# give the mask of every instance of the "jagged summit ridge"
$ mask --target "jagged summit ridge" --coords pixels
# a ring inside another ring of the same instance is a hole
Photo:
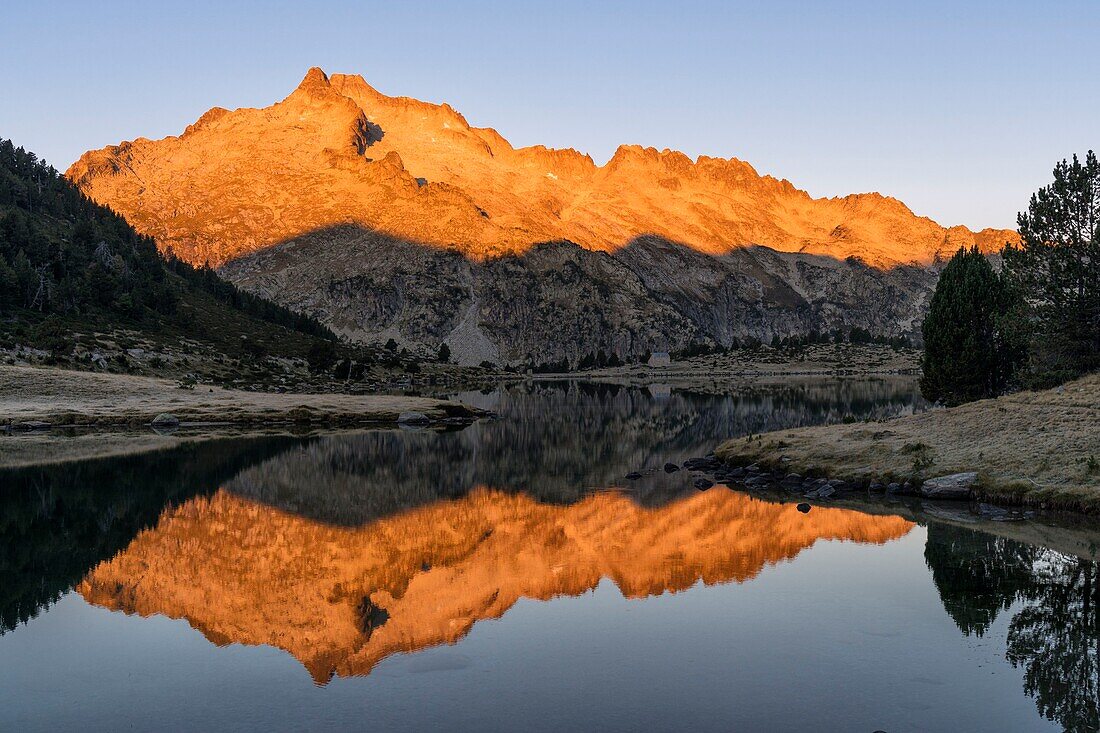
[[[192,262],[222,263],[295,237],[335,225],[354,224],[405,240],[457,250],[473,259],[523,252],[539,242],[567,240],[591,250],[613,252],[643,235],[656,235],[717,256],[754,243],[782,251],[824,254],[840,259],[854,256],[877,266],[927,262],[967,244],[994,250],[1015,237],[1010,231],[946,228],[914,214],[900,201],[874,193],[816,200],[787,181],[761,175],[747,162],[701,156],[695,160],[678,152],[623,144],[602,167],[578,150],[513,146],[493,128],[475,127],[450,106],[382,94],[358,75],[328,74],[315,66],[287,98],[264,109],[212,109],[178,136],[155,141],[139,139],[85,154],[66,172],[89,196],[123,213],[137,228]]]

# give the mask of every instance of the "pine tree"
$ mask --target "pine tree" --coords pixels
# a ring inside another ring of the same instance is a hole
[[[1100,367],[1100,162],[1094,152],[1089,151],[1083,164],[1075,155],[1070,163],[1063,160],[1054,168],[1054,182],[1032,195],[1027,212],[1019,214],[1018,223],[1022,242],[1020,248],[1007,248],[1004,254],[1006,275],[1025,300],[1028,327],[1031,333],[1031,366],[1033,381],[1040,383],[1057,383]]]
[[[998,395],[1008,387],[1020,358],[1020,350],[1012,336],[1007,315],[1014,310],[1014,299],[1011,291],[975,246],[970,250],[960,249],[944,269],[937,284],[922,330],[925,344],[921,390],[926,399],[951,405]]]

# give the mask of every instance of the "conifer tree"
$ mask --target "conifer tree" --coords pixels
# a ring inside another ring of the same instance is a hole
[[[1006,316],[1015,309],[1012,293],[979,250],[975,247],[969,250],[960,249],[943,270],[932,298],[929,312],[922,326],[925,348],[921,389],[926,399],[951,405],[998,395],[1008,387],[1020,357],[1020,350],[1011,335]]]
[[[1021,293],[1026,307],[1026,324],[1031,334],[1030,344],[1032,381],[1042,384],[1057,383],[1100,367],[1100,162],[1090,150],[1083,163],[1075,155],[1070,163],[1064,160],[1054,168],[1054,182],[1032,195],[1027,212],[1018,216],[1021,247],[1005,249],[1005,273],[1013,287]]]

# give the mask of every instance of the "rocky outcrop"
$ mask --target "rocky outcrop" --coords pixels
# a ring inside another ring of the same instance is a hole
[[[87,195],[123,214],[137,229],[191,263],[212,263],[245,287],[315,315],[353,338],[387,334],[409,345],[448,342],[459,361],[555,361],[601,348],[625,357],[706,340],[723,345],[740,336],[762,337],[857,326],[886,335],[914,334],[934,275],[918,269],[970,244],[991,252],[1017,236],[1010,231],[945,228],[876,192],[816,200],[787,181],[759,174],[747,163],[624,144],[602,167],[574,149],[514,148],[493,129],[473,127],[450,106],[381,94],[358,76],[328,75],[313,68],[292,95],[266,109],[211,110],[177,137],[135,140],[84,154],[66,173]]]

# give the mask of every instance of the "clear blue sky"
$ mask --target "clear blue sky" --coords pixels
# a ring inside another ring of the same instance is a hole
[[[888,2],[518,2],[112,2],[7,0],[0,12],[0,132],[63,169],[85,150],[131,138],[177,134],[210,106],[264,106],[286,95],[313,64],[332,72],[360,73],[382,92],[450,103],[477,126],[493,126],[514,144],[579,148],[602,163],[621,142],[738,158],[820,196],[879,190],[946,224],[1013,227],[1032,190],[1046,182],[1055,160],[1100,144],[1100,2]]]

